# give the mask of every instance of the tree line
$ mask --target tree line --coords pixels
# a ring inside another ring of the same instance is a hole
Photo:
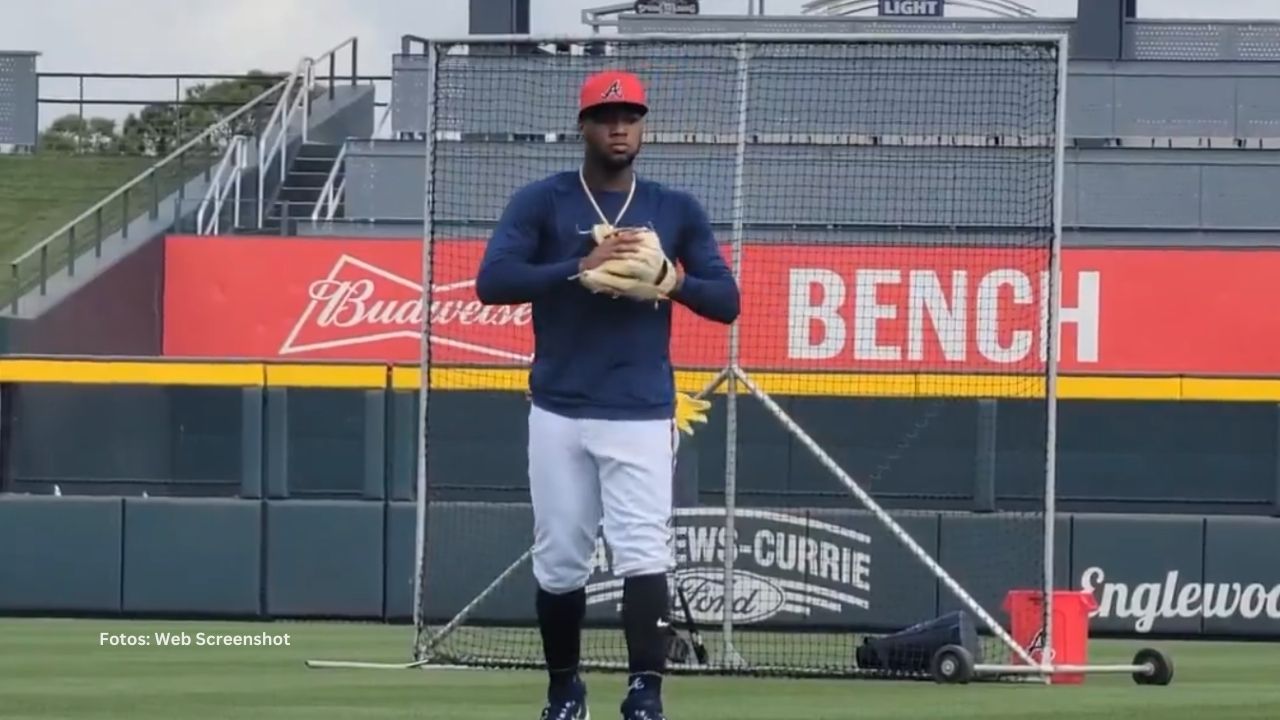
[[[74,113],[60,116],[40,135],[41,151],[73,154],[165,156],[232,114],[286,76],[254,70],[243,78],[212,83],[203,83],[187,88],[181,102],[150,104],[120,121],[102,117],[87,117]],[[253,135],[268,121],[278,98],[269,98],[213,135],[201,146],[212,152],[220,151],[231,137],[238,134]]]

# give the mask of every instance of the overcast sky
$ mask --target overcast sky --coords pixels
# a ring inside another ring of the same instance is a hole
[[[0,50],[31,50],[40,52],[39,69],[46,72],[242,73],[250,69],[290,70],[302,55],[318,55],[351,35],[360,37],[360,71],[366,74],[390,74],[390,55],[398,49],[400,35],[466,35],[469,0],[35,0],[0,0]],[[1139,14],[1144,17],[1195,18],[1280,18],[1280,0],[1139,0]],[[610,4],[613,0],[532,0],[531,29],[534,33],[585,33],[579,14],[583,8]],[[87,83],[85,95],[172,98],[174,81],[121,84],[100,80]],[[1077,0],[1022,0],[1044,17],[1074,16]],[[748,0],[701,0],[704,14],[747,13]],[[47,81],[42,87],[42,97],[70,97],[79,92],[75,81]],[[806,0],[766,0],[767,14],[799,14]],[[42,108],[42,120],[75,108]],[[948,12],[956,16],[976,13],[956,7]],[[120,116],[101,107],[102,114]]]

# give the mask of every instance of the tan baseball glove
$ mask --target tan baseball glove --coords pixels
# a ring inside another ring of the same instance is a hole
[[[594,293],[605,293],[617,297],[624,297],[640,301],[653,301],[666,300],[678,281],[675,265],[664,255],[658,235],[648,228],[633,228],[632,230],[641,236],[640,252],[625,258],[609,260],[595,268],[583,271],[578,277],[579,281]],[[593,237],[598,244],[618,229],[606,224],[599,224],[593,227]]]

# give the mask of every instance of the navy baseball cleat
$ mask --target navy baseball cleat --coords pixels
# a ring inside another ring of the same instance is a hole
[[[666,720],[663,710],[660,693],[655,689],[644,687],[643,681],[633,680],[630,691],[621,706],[622,720]]]
[[[539,720],[590,720],[590,715],[586,703],[586,687],[580,680],[575,680],[568,691],[562,694],[549,693],[547,703],[542,712]]]
[[[632,694],[623,702],[622,709],[623,720],[667,720],[663,713],[662,704],[656,695]]]

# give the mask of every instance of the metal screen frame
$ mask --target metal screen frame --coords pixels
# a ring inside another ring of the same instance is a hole
[[[1051,300],[1044,321],[1048,346],[1046,359],[1047,445],[1045,473],[1043,577],[1045,646],[1051,648],[1056,518],[1056,429],[1062,217],[1065,145],[1068,38],[1065,34],[912,33],[899,35],[874,33],[801,34],[719,33],[698,34],[686,33],[624,33],[604,39],[590,35],[542,35],[526,34],[424,38],[431,69],[428,74],[429,91],[436,87],[441,45],[560,45],[600,43],[619,45],[655,43],[737,45],[739,103],[733,197],[732,244],[734,277],[740,281],[744,238],[743,179],[749,93],[749,44],[847,44],[859,42],[890,43],[1025,44],[1056,45],[1058,53],[1056,138],[1054,144],[1054,189],[1050,267]],[[1054,666],[1051,653],[1044,653],[1039,663],[1022,647],[925,551],[762,390],[739,364],[740,341],[737,322],[731,325],[727,366],[699,396],[713,392],[721,381],[727,383],[725,510],[727,532],[732,533],[736,489],[737,399],[740,384],[754,396],[842,482],[851,493],[994,633],[1026,664],[978,666],[979,671],[1003,675],[1039,675],[1044,678],[1066,666]],[[422,607],[426,567],[426,536],[429,507],[427,428],[431,362],[430,312],[424,312],[421,349],[417,484],[417,540],[414,591],[414,618],[417,629],[423,627]],[[430,308],[432,286],[433,184],[436,137],[435,94],[428,101],[425,146],[423,308]],[[463,623],[471,609],[531,556],[527,551],[427,643],[415,640],[414,668],[431,665],[430,651],[447,632]],[[733,646],[732,583],[727,583],[723,622],[724,655],[731,666],[740,658]],[[1142,666],[1087,666],[1084,671],[1137,672]],[[726,577],[733,576],[733,553],[724,553]]]
[[[426,109],[428,133],[424,141],[425,169],[423,199],[422,296],[424,321],[420,343],[420,358],[416,478],[414,600],[413,615],[415,627],[420,627],[424,621],[421,616],[427,568],[426,559],[426,546],[428,517],[427,494],[428,457],[427,446],[431,356],[430,323],[430,297],[433,280],[432,248],[434,209],[435,104],[430,101]],[[428,44],[427,51],[429,60],[428,83],[429,98],[434,97],[438,68],[436,44]],[[420,660],[423,649],[415,632],[414,659]]]

